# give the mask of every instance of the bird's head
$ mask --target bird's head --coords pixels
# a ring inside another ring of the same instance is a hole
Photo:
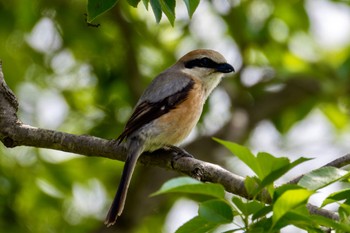
[[[217,72],[218,73],[227,73],[234,72],[234,68],[229,64],[227,62],[225,58],[219,53],[213,50],[203,49],[198,49],[190,52],[185,55],[181,58],[179,59],[179,63],[182,63],[186,69],[192,70],[196,70],[196,72],[202,73],[204,74]]]
[[[212,90],[216,87],[221,80],[225,73],[230,73],[235,71],[232,65],[228,64],[224,56],[217,52],[213,50],[203,49],[198,49],[190,52],[183,56],[177,63],[178,65],[182,66],[182,71],[191,76],[198,79],[202,82],[203,86],[206,90],[206,95],[209,95]]]

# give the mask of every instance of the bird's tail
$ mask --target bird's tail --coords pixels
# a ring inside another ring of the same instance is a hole
[[[112,225],[116,222],[118,216],[120,216],[124,208],[124,206],[127,194],[128,189],[134,169],[136,165],[139,156],[140,156],[143,151],[143,146],[138,142],[131,142],[128,149],[128,153],[124,166],[118,190],[115,196],[112,204],[109,210],[108,214],[106,218],[105,223],[108,227]]]

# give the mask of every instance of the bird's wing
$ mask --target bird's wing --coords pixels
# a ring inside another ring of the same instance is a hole
[[[118,144],[133,133],[139,129],[143,126],[147,124],[173,109],[179,104],[186,100],[188,96],[189,92],[194,86],[194,81],[188,77],[184,75],[176,77],[174,80],[169,80],[169,76],[161,74],[155,79],[145,91],[135,109],[133,113],[127,123],[123,132],[117,139]]]
[[[150,84],[144,92],[140,98],[138,104],[145,101],[156,102],[161,101],[171,95],[183,90],[185,87],[191,83],[193,79],[188,75],[180,71],[170,68],[156,77]]]

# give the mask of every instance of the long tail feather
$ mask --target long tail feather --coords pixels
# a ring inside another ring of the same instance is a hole
[[[128,150],[128,153],[123,170],[121,180],[119,185],[118,190],[115,196],[112,204],[109,210],[108,214],[106,218],[105,223],[108,227],[114,224],[119,216],[120,216],[124,208],[126,198],[129,186],[135,166],[139,157],[143,151],[143,147],[137,142],[133,143],[130,143]]]

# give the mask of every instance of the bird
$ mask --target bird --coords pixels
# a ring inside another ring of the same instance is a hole
[[[108,227],[115,224],[118,217],[122,214],[126,198],[129,185],[138,159],[143,152],[151,152],[168,146],[175,147],[185,139],[196,125],[201,115],[205,102],[213,90],[220,82],[223,78],[224,74],[234,72],[234,69],[219,52],[208,49],[197,49],[187,53],[182,57],[173,65],[154,78],[139,99],[123,131],[115,141],[116,145],[120,145],[123,141],[127,149],[127,155],[118,189],[106,218],[105,223]]]

